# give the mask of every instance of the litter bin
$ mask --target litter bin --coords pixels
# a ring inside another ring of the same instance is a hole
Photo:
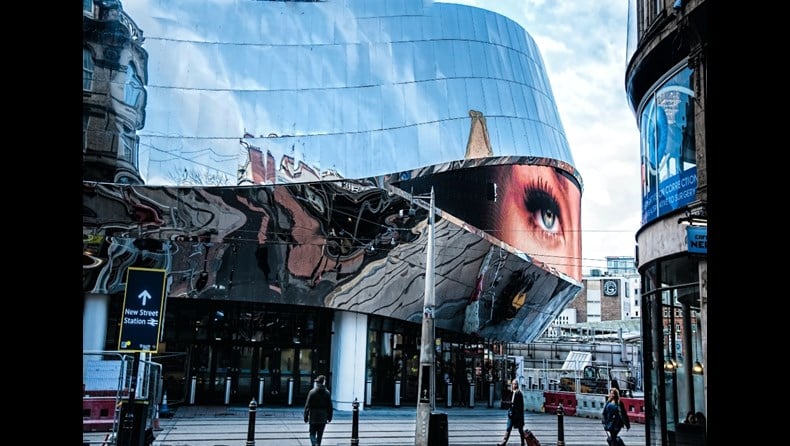
[[[430,413],[429,427],[428,446],[448,446],[448,421],[446,413],[437,412],[437,413]]]

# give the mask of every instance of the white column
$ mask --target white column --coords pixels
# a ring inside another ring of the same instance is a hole
[[[107,327],[107,315],[109,304],[109,296],[105,294],[99,294],[85,293],[83,315],[83,351],[103,351],[105,348],[105,343]],[[92,360],[100,359],[100,356],[92,355],[83,355],[83,385],[85,382],[85,372],[88,360]]]
[[[109,296],[105,294],[97,294],[85,293],[85,303],[83,313],[83,350],[90,351],[101,351],[105,349],[105,343],[107,328],[107,315],[109,304]]]
[[[338,410],[351,411],[355,397],[360,404],[359,410],[363,412],[365,397],[367,330],[367,315],[363,314],[336,310],[334,314],[334,327],[331,345],[331,359],[332,377],[331,388],[333,407]]]

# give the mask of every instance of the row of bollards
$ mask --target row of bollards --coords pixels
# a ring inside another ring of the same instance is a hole
[[[249,404],[249,415],[247,441],[244,446],[255,446],[255,424],[257,408],[257,401],[253,398]],[[359,403],[357,397],[352,404],[352,417],[351,446],[359,446]],[[557,407],[558,433],[556,446],[565,446],[564,437],[564,410],[561,404]]]

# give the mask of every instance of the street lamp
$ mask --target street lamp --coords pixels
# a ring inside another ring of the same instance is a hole
[[[424,302],[422,324],[420,359],[420,365],[418,379],[418,399],[416,419],[415,446],[427,446],[429,438],[430,415],[435,407],[435,352],[434,348],[435,336],[434,308],[435,304],[434,283],[434,220],[435,214],[434,191],[432,186],[430,194],[430,208],[428,224],[428,240],[426,252],[426,264]]]

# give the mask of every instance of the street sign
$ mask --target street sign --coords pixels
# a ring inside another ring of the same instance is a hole
[[[163,317],[163,309],[166,281],[166,270],[130,267],[127,271],[127,280],[121,318],[121,325],[119,339],[119,351],[134,352],[157,352]]]
[[[707,226],[687,226],[687,248],[689,253],[707,254]]]

